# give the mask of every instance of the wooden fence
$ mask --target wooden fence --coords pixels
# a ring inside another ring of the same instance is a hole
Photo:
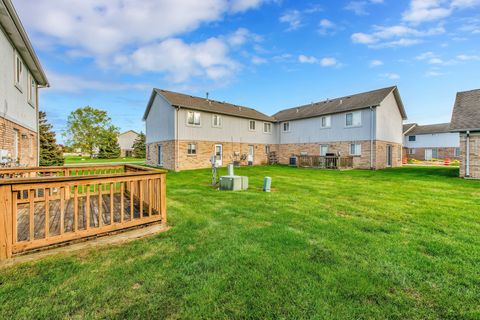
[[[2,169],[0,173],[10,178],[0,180],[0,260],[9,258],[13,255],[27,251],[79,239],[95,236],[154,222],[167,224],[166,208],[166,171],[131,165],[117,165],[111,166],[101,165],[97,166],[26,168]]]
[[[300,167],[308,167],[326,169],[344,169],[353,168],[353,157],[328,156],[301,155],[297,156],[297,165]]]

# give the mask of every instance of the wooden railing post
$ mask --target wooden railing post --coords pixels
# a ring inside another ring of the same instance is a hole
[[[166,175],[164,172],[160,177],[160,202],[161,220],[162,224],[166,226],[167,224],[167,219],[166,200]]]
[[[12,235],[13,221],[12,212],[13,214],[12,205],[12,197],[13,193],[9,184],[4,186],[0,186],[0,260],[9,259],[12,255],[12,244],[13,240]]]

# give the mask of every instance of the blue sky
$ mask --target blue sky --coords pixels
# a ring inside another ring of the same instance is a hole
[[[63,129],[69,113],[76,108],[88,105],[107,110],[115,124],[122,130],[145,130],[141,119],[152,88],[157,87],[203,96],[208,90],[211,98],[248,106],[269,114],[288,107],[392,85],[398,85],[411,122],[430,123],[449,121],[456,92],[480,87],[480,0],[407,0],[309,1],[258,0],[13,0],[51,82],[51,88],[41,90],[41,109],[46,111],[57,132]]]

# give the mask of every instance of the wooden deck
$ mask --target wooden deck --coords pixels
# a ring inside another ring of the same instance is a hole
[[[30,224],[29,220],[30,204],[18,204],[17,225],[17,241],[29,241]],[[60,200],[51,200],[49,208],[49,236],[59,235],[61,226],[60,215],[61,217],[60,206]],[[34,239],[40,239],[45,238],[45,206],[40,203],[35,203],[34,224]],[[63,232],[69,232],[73,231],[74,213],[74,199],[65,200],[64,228]],[[82,230],[86,229],[87,218],[86,211],[86,197],[79,196],[78,199],[78,229]],[[99,214],[98,197],[91,197],[90,202],[90,227],[99,227]],[[110,204],[110,194],[102,195],[102,208],[101,213],[103,225],[111,225]],[[117,223],[121,222],[121,193],[115,193],[113,201],[114,207],[113,218],[113,222]],[[124,210],[123,214],[124,221],[130,221],[131,217],[130,206],[130,196],[128,192],[124,192]],[[140,219],[140,204],[137,198],[133,203],[133,219]],[[143,217],[148,216],[148,206],[143,204]],[[159,214],[154,208],[152,215]]]

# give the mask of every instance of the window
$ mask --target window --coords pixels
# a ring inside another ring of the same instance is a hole
[[[252,120],[249,120],[249,130],[251,131],[255,131],[256,129],[256,121]]]
[[[150,160],[150,145],[147,145],[146,148],[146,160]]]
[[[200,113],[198,112],[188,111],[187,116],[187,124],[189,125],[196,126],[200,126]]]
[[[15,86],[21,90],[22,89],[21,82],[23,74],[23,63],[18,54],[16,54],[15,57],[15,77],[14,82],[15,80]]]
[[[455,149],[454,153],[455,157],[459,157],[461,156],[461,152],[460,148],[455,148]]]
[[[435,148],[433,149],[432,150],[432,157],[436,159],[438,159],[438,150],[439,149]]]
[[[361,126],[361,111],[355,111],[357,112],[353,112],[347,113],[345,118],[346,120],[345,124],[347,128],[348,127]]]
[[[331,117],[329,116],[323,116],[321,119],[321,128],[327,128],[331,127]]]
[[[361,144],[350,144],[350,155],[356,156],[360,156],[361,154]]]
[[[35,136],[31,134],[30,133],[29,140],[29,144],[30,158],[33,158],[34,156],[35,146],[34,148],[35,142]]]
[[[415,142],[416,140],[416,136],[409,136],[408,139],[410,142]]]
[[[36,84],[34,79],[32,75],[29,75],[28,77],[29,81],[29,85],[27,93],[28,95],[28,101],[30,105],[35,106],[35,94]]]
[[[187,154],[190,155],[196,155],[197,153],[196,144],[192,143],[189,143],[187,149]]]
[[[220,115],[213,115],[212,118],[212,126],[215,127],[221,127],[222,125],[222,119]]]
[[[320,156],[326,156],[326,155],[328,152],[328,147],[330,146],[323,144],[320,147]]]
[[[270,153],[270,147],[271,146],[267,145],[265,147],[265,152],[268,156]]]
[[[409,148],[408,151],[409,156],[410,155],[414,155],[415,153],[415,148]]]
[[[285,132],[289,132],[290,130],[289,122],[284,122],[283,125],[283,131]]]
[[[272,127],[271,123],[264,123],[264,133],[271,133],[272,131]]]

